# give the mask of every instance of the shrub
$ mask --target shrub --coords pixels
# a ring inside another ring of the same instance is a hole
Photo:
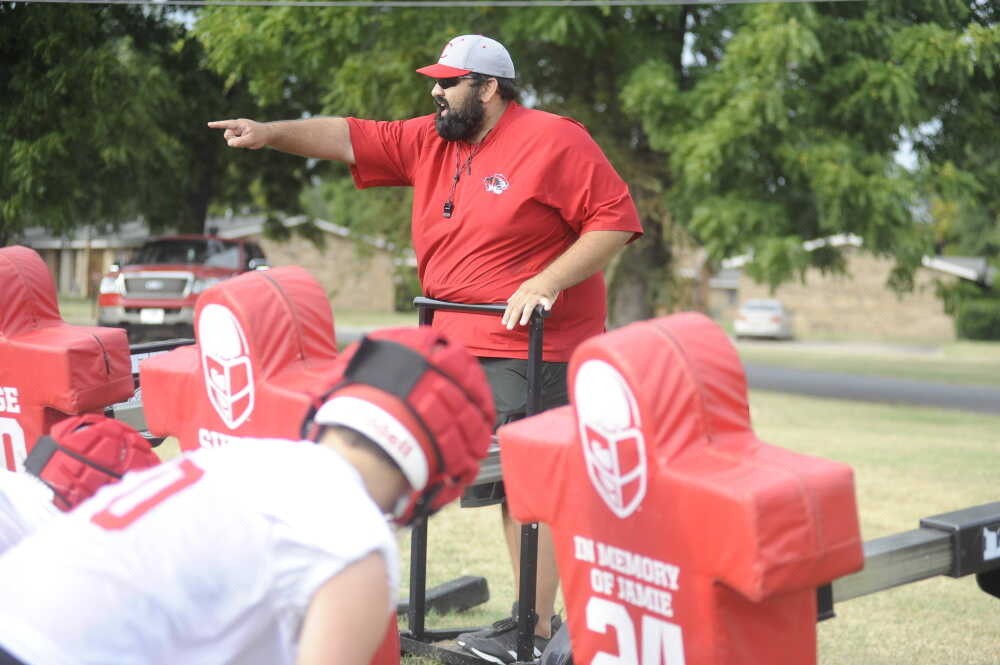
[[[956,331],[959,338],[973,340],[1000,340],[1000,299],[977,298],[965,300],[958,308],[956,319]]]

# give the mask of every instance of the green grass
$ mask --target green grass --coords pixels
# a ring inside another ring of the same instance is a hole
[[[936,381],[949,383],[1000,386],[1000,342],[962,342],[923,349],[844,344],[830,345],[788,344],[778,343],[769,345],[738,343],[737,347],[744,362],[802,369]]]
[[[750,402],[755,431],[762,440],[797,451],[843,461],[854,467],[863,538],[867,540],[917,528],[921,517],[997,500],[1000,445],[1000,417],[953,411],[828,400],[753,391]],[[995,665],[1000,644],[1000,631],[995,620],[998,601],[978,590],[972,578],[936,578],[837,604],[837,618],[818,624],[819,662],[824,665]],[[496,508],[461,509],[452,505],[432,520],[429,534],[429,586],[466,574],[487,576],[492,598],[482,609],[447,617],[431,617],[427,624],[439,627],[483,625],[508,613],[513,598],[512,577],[500,532]],[[407,540],[401,542],[406,579]],[[424,660],[406,657],[404,665],[417,665]]]
[[[762,440],[797,451],[843,461],[855,468],[857,497],[863,536],[866,540],[918,528],[919,518],[996,500],[1000,450],[1000,417],[966,412],[810,398],[761,391],[750,393],[753,427]],[[820,665],[994,665],[1000,648],[1000,632],[994,618],[998,601],[979,591],[973,578],[936,578],[837,604],[837,618],[817,625]],[[482,626],[507,614],[514,597],[512,574],[501,534],[498,508],[460,509],[454,503],[431,521],[428,557],[428,587],[465,575],[481,575],[488,579],[492,598],[483,605],[458,615],[428,617],[429,627]],[[745,361],[784,363],[801,367],[977,383],[997,383],[1000,355],[999,344],[960,343],[943,346],[931,354],[899,353],[851,348],[806,351],[788,344],[772,348],[740,343],[740,352]],[[376,317],[364,312],[337,312],[337,327],[362,327],[413,324],[416,314],[392,314]],[[402,596],[407,596],[409,539],[401,534]],[[164,457],[175,455],[177,442],[168,439],[157,451]],[[427,659],[404,657],[404,665],[425,665]]]
[[[74,297],[61,296],[58,301],[61,316],[66,322],[77,325],[96,325],[96,304],[94,300]]]

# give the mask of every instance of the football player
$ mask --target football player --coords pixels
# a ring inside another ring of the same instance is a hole
[[[0,559],[0,663],[86,665],[169,663],[311,664],[368,665],[395,610],[398,569],[395,535],[390,523],[408,525],[456,499],[476,475],[489,444],[494,413],[490,391],[478,363],[463,347],[424,327],[375,332],[346,350],[302,428],[308,441],[246,439],[226,447],[198,449],[103,489],[59,522],[35,533]]]

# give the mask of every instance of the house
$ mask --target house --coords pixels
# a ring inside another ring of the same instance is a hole
[[[857,236],[848,235],[810,241],[804,244],[809,250],[828,244],[843,248],[846,264],[846,274],[825,274],[814,268],[807,270],[804,280],[783,284],[772,291],[768,285],[755,282],[740,269],[751,257],[735,257],[722,263],[726,271],[739,270],[735,300],[731,290],[724,299],[716,296],[714,303],[742,301],[754,298],[778,298],[793,312],[796,335],[833,340],[868,339],[888,339],[917,342],[943,342],[956,340],[954,321],[944,310],[942,301],[937,295],[937,282],[952,283],[961,278],[988,286],[994,283],[996,271],[982,258],[936,256],[923,258],[923,270],[918,269],[914,277],[914,291],[897,295],[886,284],[895,261],[862,252],[863,240]],[[737,308],[720,306],[714,313],[720,320],[731,321]]]
[[[264,250],[270,266],[297,265],[304,267],[320,282],[330,298],[335,315],[338,309],[384,312],[392,312],[395,304],[395,277],[399,253],[377,239],[354,239],[346,228],[320,220],[313,222],[325,234],[326,248],[320,249],[304,238],[293,233],[287,242],[274,241],[263,236],[264,216],[237,216],[208,218],[206,228],[215,228],[220,237],[256,240]],[[113,264],[124,262],[130,253],[151,236],[142,221],[129,221],[116,229],[80,228],[68,237],[54,236],[42,229],[29,229],[16,242],[37,250],[52,272],[60,295],[95,299],[101,278]],[[285,226],[292,228],[305,223],[305,217],[283,219]],[[413,259],[403,259],[411,264]]]

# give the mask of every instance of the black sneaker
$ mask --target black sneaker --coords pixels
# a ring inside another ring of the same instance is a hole
[[[483,660],[500,665],[508,665],[517,661],[517,603],[512,607],[512,616],[497,621],[491,627],[459,635],[456,639],[457,644]],[[550,640],[535,634],[533,653],[531,659],[537,661]],[[553,636],[561,625],[561,620],[557,615],[549,619]]]

